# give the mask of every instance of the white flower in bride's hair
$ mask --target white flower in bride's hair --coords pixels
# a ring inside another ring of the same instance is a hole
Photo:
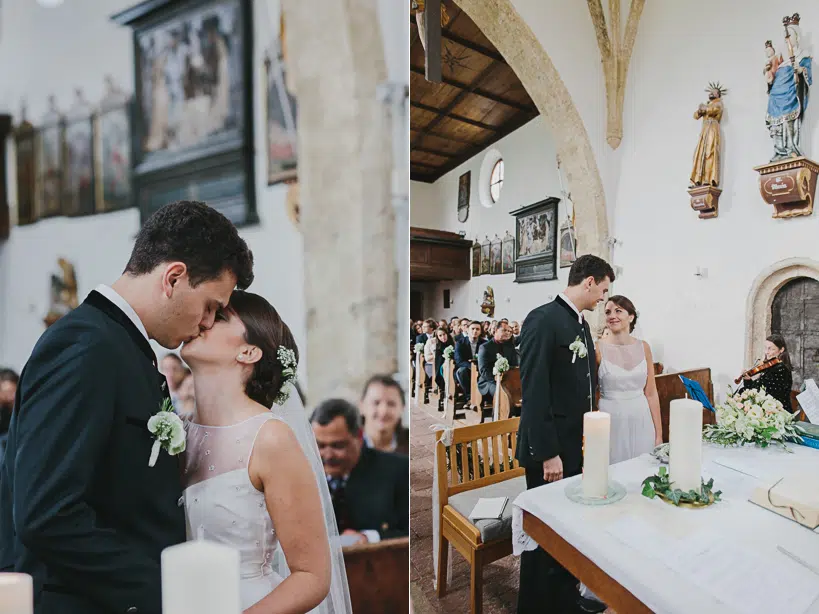
[[[169,455],[174,456],[184,451],[186,447],[186,434],[182,420],[175,412],[171,400],[166,398],[162,404],[159,411],[148,420],[147,427],[155,439],[149,460],[149,467],[153,467],[157,461],[160,449],[164,449]]]
[[[573,352],[573,357],[572,362],[573,364],[578,356],[582,359],[587,357],[588,353],[585,345],[578,335],[575,340],[568,348]]]
[[[284,405],[289,398],[292,386],[296,379],[296,370],[298,362],[294,351],[279,345],[277,352],[277,358],[282,366],[282,373],[283,379],[279,393],[274,400],[274,404],[280,405]]]

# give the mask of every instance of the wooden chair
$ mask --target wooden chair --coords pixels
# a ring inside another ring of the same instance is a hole
[[[519,415],[522,402],[522,388],[519,367],[513,367],[501,375],[496,377],[496,385],[495,402],[498,406],[498,420],[506,420],[516,414]]]
[[[512,553],[511,522],[512,503],[516,496],[525,490],[525,472],[515,458],[519,417],[485,424],[456,428],[452,434],[452,442],[447,451],[439,433],[436,445],[439,509],[435,511],[440,517],[437,581],[437,593],[440,598],[446,593],[446,573],[448,561],[448,547],[450,543],[469,562],[471,570],[471,588],[470,609],[473,614],[479,614],[482,609],[482,571],[484,566]],[[509,498],[502,520],[479,520],[475,525],[467,518],[478,498],[505,496]]]
[[[713,406],[714,400],[714,394],[710,368],[704,368],[659,375],[655,377],[660,403],[661,416],[664,442],[669,442],[669,432],[670,400],[686,398],[687,391],[679,377],[681,375],[698,382],[702,387]],[[715,412],[703,407],[703,424],[716,424]]]
[[[409,581],[409,537],[385,540],[374,544],[365,544],[343,547],[343,553],[349,587],[352,611],[358,613],[409,612],[409,597],[407,588]]]

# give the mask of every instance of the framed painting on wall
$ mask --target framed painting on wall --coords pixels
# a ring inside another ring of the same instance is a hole
[[[17,225],[25,225],[35,222],[37,218],[37,183],[38,177],[36,159],[36,138],[37,134],[32,124],[24,119],[15,131],[16,158],[17,198]]]
[[[458,220],[459,222],[463,223],[467,221],[469,212],[470,192],[471,184],[471,171],[468,171],[459,177],[458,200],[457,208]]]
[[[488,237],[487,237],[485,242],[481,244],[481,258],[480,267],[481,275],[490,274],[490,243]]]
[[[493,275],[502,274],[501,249],[502,243],[499,237],[496,234],[494,239],[490,244],[490,273]]]
[[[576,240],[574,228],[570,220],[566,219],[562,224],[560,230],[560,268],[567,268],[572,266],[576,259]]]
[[[274,49],[273,59],[268,55],[265,60],[265,112],[266,124],[265,133],[267,156],[267,185],[273,185],[280,182],[295,180],[297,176],[297,105],[295,99],[286,88],[285,66],[281,51],[280,40],[277,40]]]
[[[557,217],[559,198],[552,197],[510,212],[516,219],[516,238],[517,251],[515,259],[515,281],[521,283],[556,279],[557,249]]]
[[[481,246],[477,241],[473,244],[472,251],[472,277],[481,276]]]
[[[133,161],[132,184],[135,201],[140,208],[142,221],[155,209],[157,194],[179,192],[179,177],[189,177],[192,182],[181,191],[191,194],[200,194],[199,198],[228,216],[239,226],[258,222],[255,204],[253,151],[253,27],[250,0],[150,0],[123,11],[111,17],[117,24],[133,28],[135,67],[135,100],[131,134]],[[214,181],[225,176],[233,177],[215,190],[216,199],[208,200],[203,193],[214,193]]]
[[[62,213],[69,216],[89,215],[95,212],[95,200],[93,154],[93,119],[89,116],[68,120],[65,124],[66,158],[64,170]]]
[[[502,273],[513,273],[515,268],[514,266],[515,258],[515,238],[507,231],[502,242]]]
[[[95,169],[97,200],[97,211],[105,212],[123,209],[133,206],[131,186],[131,158],[130,122],[132,102],[127,100],[118,104],[102,106],[98,115],[95,130]]]
[[[38,132],[38,150],[36,154],[38,183],[40,188],[38,211],[38,217],[42,218],[56,216],[61,213],[61,192],[64,158],[64,137],[63,126],[61,122],[43,126]]]

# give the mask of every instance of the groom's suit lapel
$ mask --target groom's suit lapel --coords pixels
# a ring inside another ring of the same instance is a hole
[[[578,315],[571,305],[568,304],[562,297],[558,296],[554,301],[563,308],[570,316],[575,326],[578,330],[582,330],[585,334],[585,329],[586,323],[584,318],[583,326],[578,320]]]
[[[168,385],[165,377],[156,370],[157,366],[157,361],[156,356],[150,344],[146,338],[137,328],[131,320],[122,310],[100,293],[95,290],[86,297],[85,302],[99,310],[111,319],[124,328],[136,345],[153,366],[156,373],[157,385],[160,389],[164,397],[169,397]]]

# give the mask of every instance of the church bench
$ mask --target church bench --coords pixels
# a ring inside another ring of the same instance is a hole
[[[522,401],[522,388],[519,367],[512,367],[503,374],[496,376],[496,392],[494,401],[498,408],[498,419],[502,420],[510,418],[514,414],[519,415]]]
[[[470,402],[471,408],[479,414],[481,423],[483,423],[485,416],[485,412],[494,410],[490,402],[484,400],[478,386],[479,374],[478,365],[473,363],[471,369],[471,383]]]
[[[343,547],[343,554],[349,587],[352,611],[356,613],[407,612],[409,607],[409,599],[407,587],[409,580],[409,539],[405,537],[385,540],[373,544],[369,543]]]
[[[482,609],[482,578],[483,566],[512,554],[512,532],[511,527],[512,501],[526,489],[524,471],[515,458],[519,417],[495,422],[452,429],[452,443],[447,447],[442,440],[445,432],[440,430],[436,438],[436,455],[438,495],[438,509],[432,511],[439,516],[437,587],[438,598],[446,594],[446,575],[450,543],[468,561],[471,571],[470,608],[472,614],[479,614]],[[509,500],[500,520],[482,520],[472,523],[467,517],[480,497],[506,496]]]
[[[697,382],[701,385],[712,405],[714,404],[714,393],[710,367],[685,371],[656,375],[655,378],[660,404],[661,418],[664,442],[669,442],[669,428],[670,406],[670,400],[687,398],[687,391],[679,377],[680,375]],[[715,413],[703,407],[703,424],[715,424]]]
[[[455,417],[455,411],[456,383],[454,378],[455,366],[453,359],[446,359],[443,365],[443,376],[445,383],[445,389],[439,393],[445,396],[443,402],[445,420],[451,423]]]

